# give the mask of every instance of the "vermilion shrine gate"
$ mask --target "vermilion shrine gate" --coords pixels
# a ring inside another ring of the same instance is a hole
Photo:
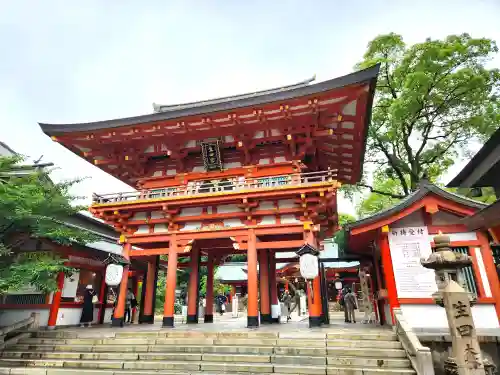
[[[168,255],[166,292],[163,326],[173,326],[176,279],[179,258],[190,257],[190,270],[199,270],[201,255],[208,257],[207,301],[213,300],[213,267],[230,254],[246,252],[248,265],[248,327],[255,327],[262,323],[272,322],[271,305],[278,305],[275,273],[276,252],[294,251],[307,243],[318,249],[318,241],[337,229],[336,191],[342,183],[353,184],[360,181],[367,130],[379,66],[375,66],[346,76],[315,84],[310,81],[265,91],[180,105],[154,105],[155,113],[136,117],[80,124],[40,124],[44,132],[71,151],[135,188],[137,192],[93,196],[91,212],[116,228],[121,234],[125,258],[136,257],[148,262],[142,322],[153,322],[155,281],[160,255]],[[322,308],[320,281],[317,276],[308,292],[310,326],[320,325]],[[199,272],[191,272],[188,295],[188,323],[197,323]],[[118,303],[113,320],[114,325],[122,326],[128,275],[127,265],[123,274]],[[205,322],[213,321],[212,303],[207,303]]]

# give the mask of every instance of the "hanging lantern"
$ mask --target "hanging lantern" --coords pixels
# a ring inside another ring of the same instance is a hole
[[[107,285],[112,286],[116,286],[120,284],[122,279],[123,273],[123,266],[116,264],[109,264],[106,268],[105,281]]]

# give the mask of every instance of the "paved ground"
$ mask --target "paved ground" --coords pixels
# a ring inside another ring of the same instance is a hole
[[[309,328],[308,316],[299,316],[295,313],[292,313],[292,320],[287,323],[286,319],[282,319],[281,324],[261,325],[257,330],[265,332],[309,332],[313,331],[321,333],[342,330],[349,330],[356,331],[374,329],[391,329],[388,327],[383,327],[372,324],[360,324],[362,323],[351,324],[345,323],[343,313],[335,313],[330,315],[330,326],[317,328]],[[223,331],[245,331],[249,329],[246,327],[247,321],[246,314],[240,314],[238,318],[233,318],[229,312],[222,316],[218,315],[214,315],[214,323],[206,324],[200,319],[200,324],[186,324],[182,322],[182,316],[176,316],[175,325],[173,329],[180,330],[206,332]],[[135,324],[127,325],[121,329],[125,331],[138,331],[157,330],[161,329],[162,316],[155,317],[155,324],[150,325],[146,324]],[[109,324],[92,326],[92,330],[97,329],[101,331],[116,330],[116,328],[112,328]],[[77,328],[80,329],[89,329],[87,328]]]

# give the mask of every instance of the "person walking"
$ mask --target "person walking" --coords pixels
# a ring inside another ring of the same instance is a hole
[[[283,293],[282,301],[286,310],[287,319],[287,323],[290,319],[291,321],[291,306],[292,298],[288,290],[285,290],[284,295]]]
[[[345,320],[349,323],[356,323],[355,312],[357,308],[357,304],[356,297],[349,288],[348,290],[347,288],[347,292],[344,298],[344,307],[346,312],[347,320]]]
[[[225,310],[226,297],[222,294],[219,294],[217,297],[217,303],[220,315],[222,316],[224,314]]]
[[[130,323],[131,323],[132,311],[132,305],[135,300],[135,305],[137,304],[135,296],[131,288],[128,288],[126,298],[126,302],[124,318],[125,322]]]
[[[80,321],[80,326],[83,327],[86,325],[90,328],[94,317],[94,305],[97,301],[97,295],[93,289],[92,285],[87,285],[84,294],[82,313]]]

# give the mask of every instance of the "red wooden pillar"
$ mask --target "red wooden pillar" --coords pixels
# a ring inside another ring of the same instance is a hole
[[[320,276],[318,275],[311,283],[307,282],[308,296],[309,324],[310,327],[316,327],[321,326],[322,322],[322,310],[321,289]],[[304,241],[312,246],[312,247],[317,248],[316,239],[314,235],[314,232],[309,230],[309,231],[304,232]]]
[[[397,291],[392,261],[388,237],[388,233],[381,233],[379,239],[379,245],[381,253],[381,259],[385,281],[390,309],[392,322],[393,326],[395,323],[393,308],[399,308],[400,306],[398,299]]]
[[[269,271],[268,250],[261,249],[259,253],[259,277],[260,299],[260,320],[262,324],[271,323],[270,299],[269,292]]]
[[[101,273],[101,283],[98,298],[100,305],[98,317],[98,321],[101,325],[103,321],[106,308],[107,300],[106,291],[105,272],[105,268]]]
[[[199,275],[199,269],[200,251],[198,247],[193,247],[191,251],[190,268],[190,276],[188,290],[188,301],[187,324],[194,324],[198,323],[198,297]]]
[[[125,310],[126,298],[128,287],[129,270],[129,266],[125,266],[123,269],[123,273],[122,278],[119,289],[118,296],[118,300],[114,312],[112,320],[112,326],[119,327],[124,327],[124,316]],[[125,243],[123,247],[123,254],[124,258],[129,259],[129,253],[131,245],[129,243]]]
[[[289,291],[289,281],[287,280],[285,280],[284,289],[285,291]]]
[[[133,277],[132,282],[132,291],[136,299],[137,299],[138,294],[139,290],[139,276],[137,275]],[[137,315],[138,310],[138,306],[137,306],[132,310],[131,315],[132,313],[131,319],[131,323],[134,323]]]
[[[146,280],[142,281],[145,283],[145,290],[143,306],[144,310],[142,316],[141,323],[154,324],[154,313],[153,309],[155,294],[155,287],[156,289],[155,281],[156,277],[157,261],[155,256],[153,259],[148,262],[148,266],[146,276]]]
[[[213,323],[213,317],[214,295],[214,257],[209,255],[207,262],[207,275],[206,294],[205,298],[206,302],[204,321],[206,323]]]
[[[167,268],[165,300],[164,308],[163,327],[174,327],[174,313],[175,295],[177,272],[177,242],[175,234],[171,236],[169,246],[168,264]]]
[[[500,324],[500,284],[490,245],[488,239],[484,233],[480,232],[476,232],[481,245],[480,249],[487,277],[487,282],[489,282],[490,287],[495,306],[497,317]]]
[[[58,313],[60,305],[65,276],[64,272],[60,272],[57,277],[57,290],[53,294],[52,302],[50,307],[49,316],[47,327],[49,329],[54,329],[56,325]]]
[[[269,251],[269,277],[270,295],[271,305],[274,306],[274,309],[279,309],[278,294],[277,287],[278,289],[276,274],[276,257],[274,251]],[[271,319],[272,323],[279,323],[279,318],[273,318],[271,313]],[[270,308],[273,309],[273,307]]]
[[[247,266],[248,291],[247,314],[247,327],[259,327],[258,304],[258,281],[257,258],[256,239],[254,229],[249,229],[248,232]]]

